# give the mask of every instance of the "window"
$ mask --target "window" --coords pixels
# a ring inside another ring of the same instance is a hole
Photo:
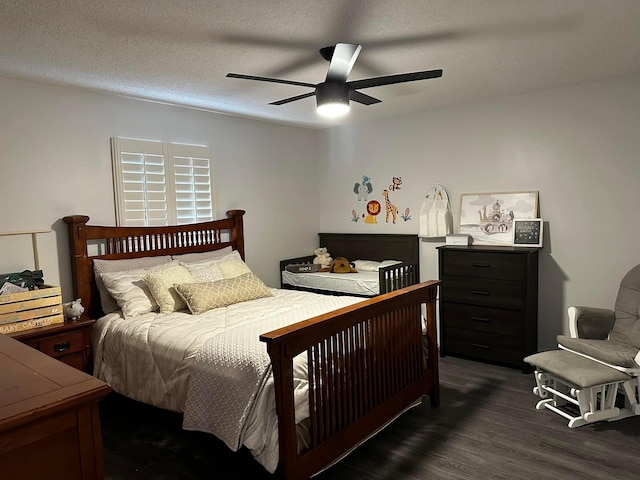
[[[213,220],[214,204],[211,152],[209,147],[178,144],[133,139],[111,138],[112,156],[117,225],[122,226],[158,226],[186,224]]]

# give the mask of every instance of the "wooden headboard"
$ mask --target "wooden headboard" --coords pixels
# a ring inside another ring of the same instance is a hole
[[[68,230],[74,298],[81,298],[85,309],[85,315],[95,319],[102,315],[99,295],[94,276],[93,259],[116,260],[152,256],[185,254],[215,250],[230,246],[245,259],[244,244],[243,221],[244,210],[228,210],[226,219],[208,222],[176,226],[150,227],[121,227],[88,225],[89,217],[84,215],[67,216],[62,219],[68,226]]]

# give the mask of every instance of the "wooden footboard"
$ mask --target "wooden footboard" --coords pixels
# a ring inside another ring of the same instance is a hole
[[[429,281],[398,290],[262,335],[261,340],[267,343],[273,367],[279,431],[280,477],[286,479],[306,479],[335,462],[425,395],[429,395],[432,406],[439,405],[438,355],[435,316],[435,301],[438,281]],[[308,449],[298,453],[293,390],[293,358],[306,351],[309,369],[310,436],[311,443]],[[427,329],[423,336],[421,316],[422,306],[426,306]]]

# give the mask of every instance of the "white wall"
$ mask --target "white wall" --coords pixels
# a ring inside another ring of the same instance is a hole
[[[544,247],[540,255],[539,282],[539,345],[541,349],[554,348],[556,334],[566,332],[566,307],[573,304],[612,307],[620,280],[629,269],[640,262],[640,227],[637,209],[640,205],[640,77],[558,89],[369,122],[353,126],[336,128],[324,132],[326,155],[320,158],[320,231],[386,233],[417,233],[419,210],[424,196],[437,180],[448,190],[456,223],[461,193],[539,190],[540,214],[545,222]],[[389,194],[402,213],[407,206],[413,214],[411,221],[385,224],[383,211],[375,225],[351,221],[352,208],[362,213],[364,206],[353,192],[354,183],[361,181],[362,175],[371,176],[375,190],[371,197],[382,202],[380,191],[390,184],[392,176],[402,176],[402,189]],[[422,241],[421,246],[421,275],[424,280],[438,277],[436,247],[441,241]]]
[[[66,227],[59,219],[68,214],[88,214],[94,224],[114,224],[109,137],[120,136],[212,145],[214,155],[219,218],[230,208],[245,208],[247,262],[271,287],[279,284],[278,260],[310,253],[317,242],[317,232],[417,233],[419,209],[424,195],[437,180],[449,191],[456,222],[460,193],[529,190],[540,191],[540,212],[545,221],[545,246],[540,257],[539,347],[553,348],[556,334],[564,331],[566,306],[573,304],[612,306],[621,276],[640,260],[640,229],[636,209],[640,203],[640,134],[640,77],[565,88],[318,131],[290,127],[106,95],[0,78],[0,194],[4,203],[0,215],[0,232],[52,228],[55,232],[39,236],[41,266],[49,283],[62,285],[65,301],[72,300]],[[402,189],[390,194],[402,212],[409,206],[413,219],[385,225],[383,215],[376,226],[351,221],[351,210],[364,211],[352,190],[364,175],[371,176],[376,190],[371,196],[381,200],[380,191],[395,176],[403,177]],[[32,268],[30,238],[0,237],[0,273]],[[437,278],[436,241],[421,242],[421,269],[423,279]]]
[[[318,132],[114,96],[0,78],[0,195],[4,203],[0,215],[0,233],[36,229],[54,229],[53,233],[38,235],[41,268],[48,283],[62,285],[65,302],[72,298],[66,226],[60,219],[65,215],[82,214],[90,216],[93,224],[115,225],[109,137],[116,136],[209,145],[213,148],[218,218],[223,218],[228,209],[245,209],[246,262],[269,286],[279,286],[278,260],[295,253],[311,252],[317,243],[318,221],[318,186],[316,176]],[[33,268],[31,241],[28,237],[0,237],[0,273]]]

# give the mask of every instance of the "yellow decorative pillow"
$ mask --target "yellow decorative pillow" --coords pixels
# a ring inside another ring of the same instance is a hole
[[[175,289],[173,285],[179,283],[188,283],[196,281],[189,271],[184,267],[180,265],[172,265],[152,272],[141,277],[143,279],[160,308],[160,313],[169,313],[187,308],[187,306]]]
[[[224,278],[227,279],[234,278],[238,276],[243,275],[247,273],[252,273],[249,267],[240,259],[232,259],[218,263],[217,265]]]
[[[179,295],[183,298],[192,314],[198,314],[216,308],[223,307],[242,302],[265,297],[273,296],[271,290],[256,276],[252,273],[247,273],[233,278],[213,282],[191,283],[176,284],[175,288]]]

